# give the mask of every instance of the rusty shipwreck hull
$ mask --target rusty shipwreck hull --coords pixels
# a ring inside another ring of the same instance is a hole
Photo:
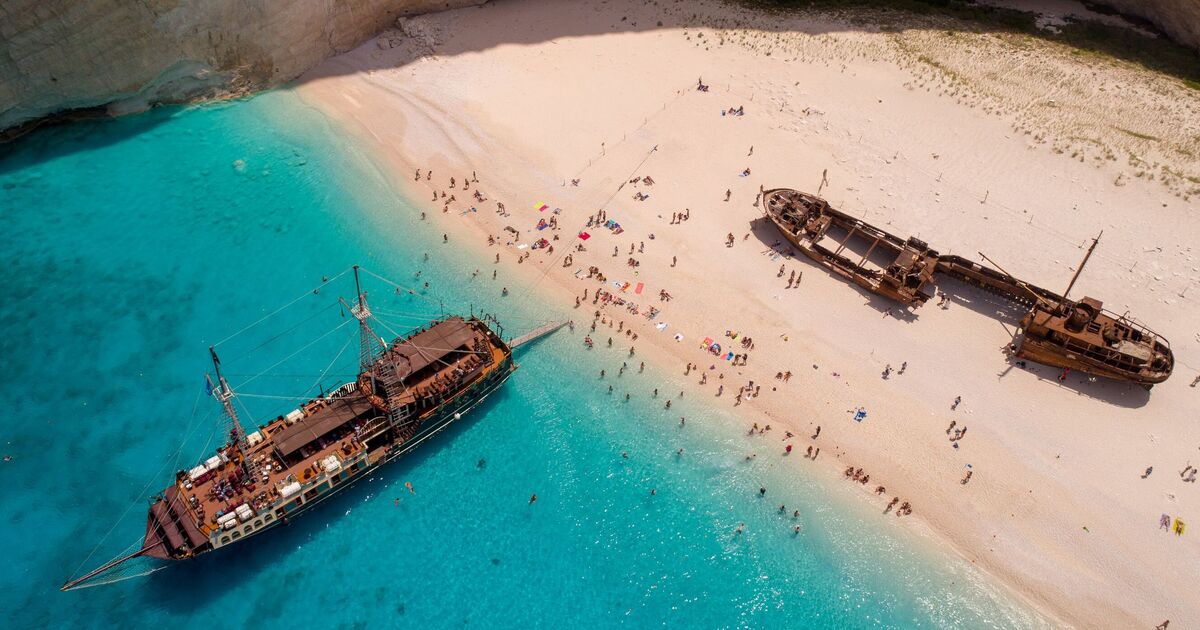
[[[903,239],[833,208],[824,199],[791,189],[773,189],[764,192],[764,205],[767,215],[790,243],[811,259],[837,275],[867,290],[909,306],[918,307],[935,294],[935,288],[932,282],[938,254],[922,241],[912,237]]]
[[[1106,311],[1099,300],[1087,296],[1078,301],[1023,281],[1007,273],[955,255],[941,255],[919,239],[898,237],[835,209],[819,197],[791,189],[765,190],[763,197],[765,213],[793,246],[826,269],[872,292],[916,308],[935,293],[934,276],[937,272],[970,284],[1028,308],[1012,346],[1016,357],[1059,368],[1065,368],[1104,378],[1135,383],[1148,388],[1169,378],[1175,362],[1168,340],[1134,319]],[[849,244],[857,239],[860,247],[856,250]]]

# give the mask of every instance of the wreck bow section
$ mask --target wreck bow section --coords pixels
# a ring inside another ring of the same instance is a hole
[[[832,272],[874,293],[914,307],[924,304],[936,291],[932,281],[938,254],[918,238],[901,239],[865,222],[834,209],[824,199],[791,189],[774,189],[764,192],[764,205],[768,217],[791,243],[808,257]]]

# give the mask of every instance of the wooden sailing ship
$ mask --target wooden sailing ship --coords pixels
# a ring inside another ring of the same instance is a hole
[[[765,190],[763,197],[765,214],[797,249],[832,272],[872,292],[915,308],[935,293],[934,276],[939,273],[954,277],[1028,307],[1011,346],[1015,357],[1091,375],[1139,384],[1147,389],[1168,379],[1174,367],[1174,356],[1166,339],[1132,318],[1106,311],[1098,299],[1085,297],[1077,301],[1067,297],[1099,241],[1095,239],[1062,295],[1020,280],[1010,274],[955,255],[941,255],[916,238],[903,239],[836,210],[823,199],[794,189]],[[862,251],[855,260],[848,251]],[[850,245],[857,238],[857,249]]]
[[[294,519],[367,475],[380,466],[406,454],[477,406],[508,379],[516,368],[511,348],[558,329],[563,323],[551,324],[507,344],[495,318],[447,317],[386,343],[374,334],[366,294],[358,288],[358,267],[354,267],[357,302],[348,306],[360,329],[359,377],[248,432],[244,432],[233,402],[235,394],[224,378],[216,351],[210,348],[215,376],[208,380],[210,393],[220,402],[229,431],[227,441],[202,463],[176,473],[174,481],[157,495],[149,508],[141,548],[63,584],[62,591],[114,581],[106,577],[134,558],[184,560],[246,540]]]

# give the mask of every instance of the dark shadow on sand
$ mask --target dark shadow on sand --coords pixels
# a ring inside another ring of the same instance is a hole
[[[801,32],[813,35],[837,32],[901,32],[909,29],[945,32],[1002,33],[1020,34],[1071,46],[1076,54],[1106,56],[1128,61],[1179,78],[1200,91],[1200,53],[1160,37],[1148,36],[1132,29],[1093,22],[1071,22],[1059,27],[1058,33],[1038,28],[1035,13],[987,6],[961,0],[747,0],[742,2],[748,12],[717,17],[701,15],[676,5],[655,3],[657,14],[639,20],[614,13],[607,25],[592,19],[567,20],[555,19],[530,22],[527,27],[489,29],[479,38],[453,38],[430,50],[402,36],[400,45],[364,65],[352,67],[326,62],[293,81],[293,85],[349,72],[356,73],[403,67],[426,57],[450,57],[483,51],[505,45],[531,45],[559,39],[682,28],[708,30],[752,28],[768,32]],[[78,125],[88,126],[102,123],[88,122],[61,125],[53,124],[36,129],[6,146],[19,148],[30,139]],[[121,131],[122,136],[135,135],[154,126],[161,111],[124,117],[120,120],[151,119],[144,127],[131,126]],[[1126,21],[1144,30],[1155,31],[1145,20],[1125,16]],[[493,11],[498,3],[491,2],[461,11]],[[591,18],[596,8],[578,5],[579,16]],[[0,144],[0,159],[13,149]],[[694,76],[681,77],[681,83],[692,83]]]

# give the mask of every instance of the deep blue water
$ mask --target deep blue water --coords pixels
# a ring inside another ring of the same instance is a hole
[[[519,352],[521,368],[504,389],[459,426],[295,523],[256,540],[143,578],[66,594],[57,589],[68,575],[112,557],[142,536],[146,495],[166,485],[174,470],[194,465],[219,437],[214,401],[202,397],[208,347],[356,263],[418,289],[422,296],[398,295],[372,277],[366,283],[383,327],[400,332],[441,311],[485,308],[502,315],[511,334],[557,314],[534,300],[502,299],[488,263],[441,242],[441,231],[421,221],[364,156],[345,144],[320,116],[282,90],[235,104],[157,111],[114,121],[48,129],[0,153],[0,366],[0,449],[13,460],[0,464],[0,536],[6,551],[0,571],[0,606],[6,627],[376,627],[660,626],[691,627],[1030,627],[1044,624],[958,559],[937,551],[850,494],[811,479],[803,458],[782,458],[775,438],[750,438],[728,416],[684,398],[669,412],[649,392],[678,390],[669,374],[625,374],[611,398],[595,377],[601,366],[613,373],[622,360],[619,350],[586,352],[567,331]],[[358,347],[335,297],[353,298],[353,284],[344,276],[277,316],[220,346],[225,371],[241,393],[246,423],[290,410],[295,403],[266,396],[301,396],[351,377]],[[800,536],[778,504],[802,510]]]

